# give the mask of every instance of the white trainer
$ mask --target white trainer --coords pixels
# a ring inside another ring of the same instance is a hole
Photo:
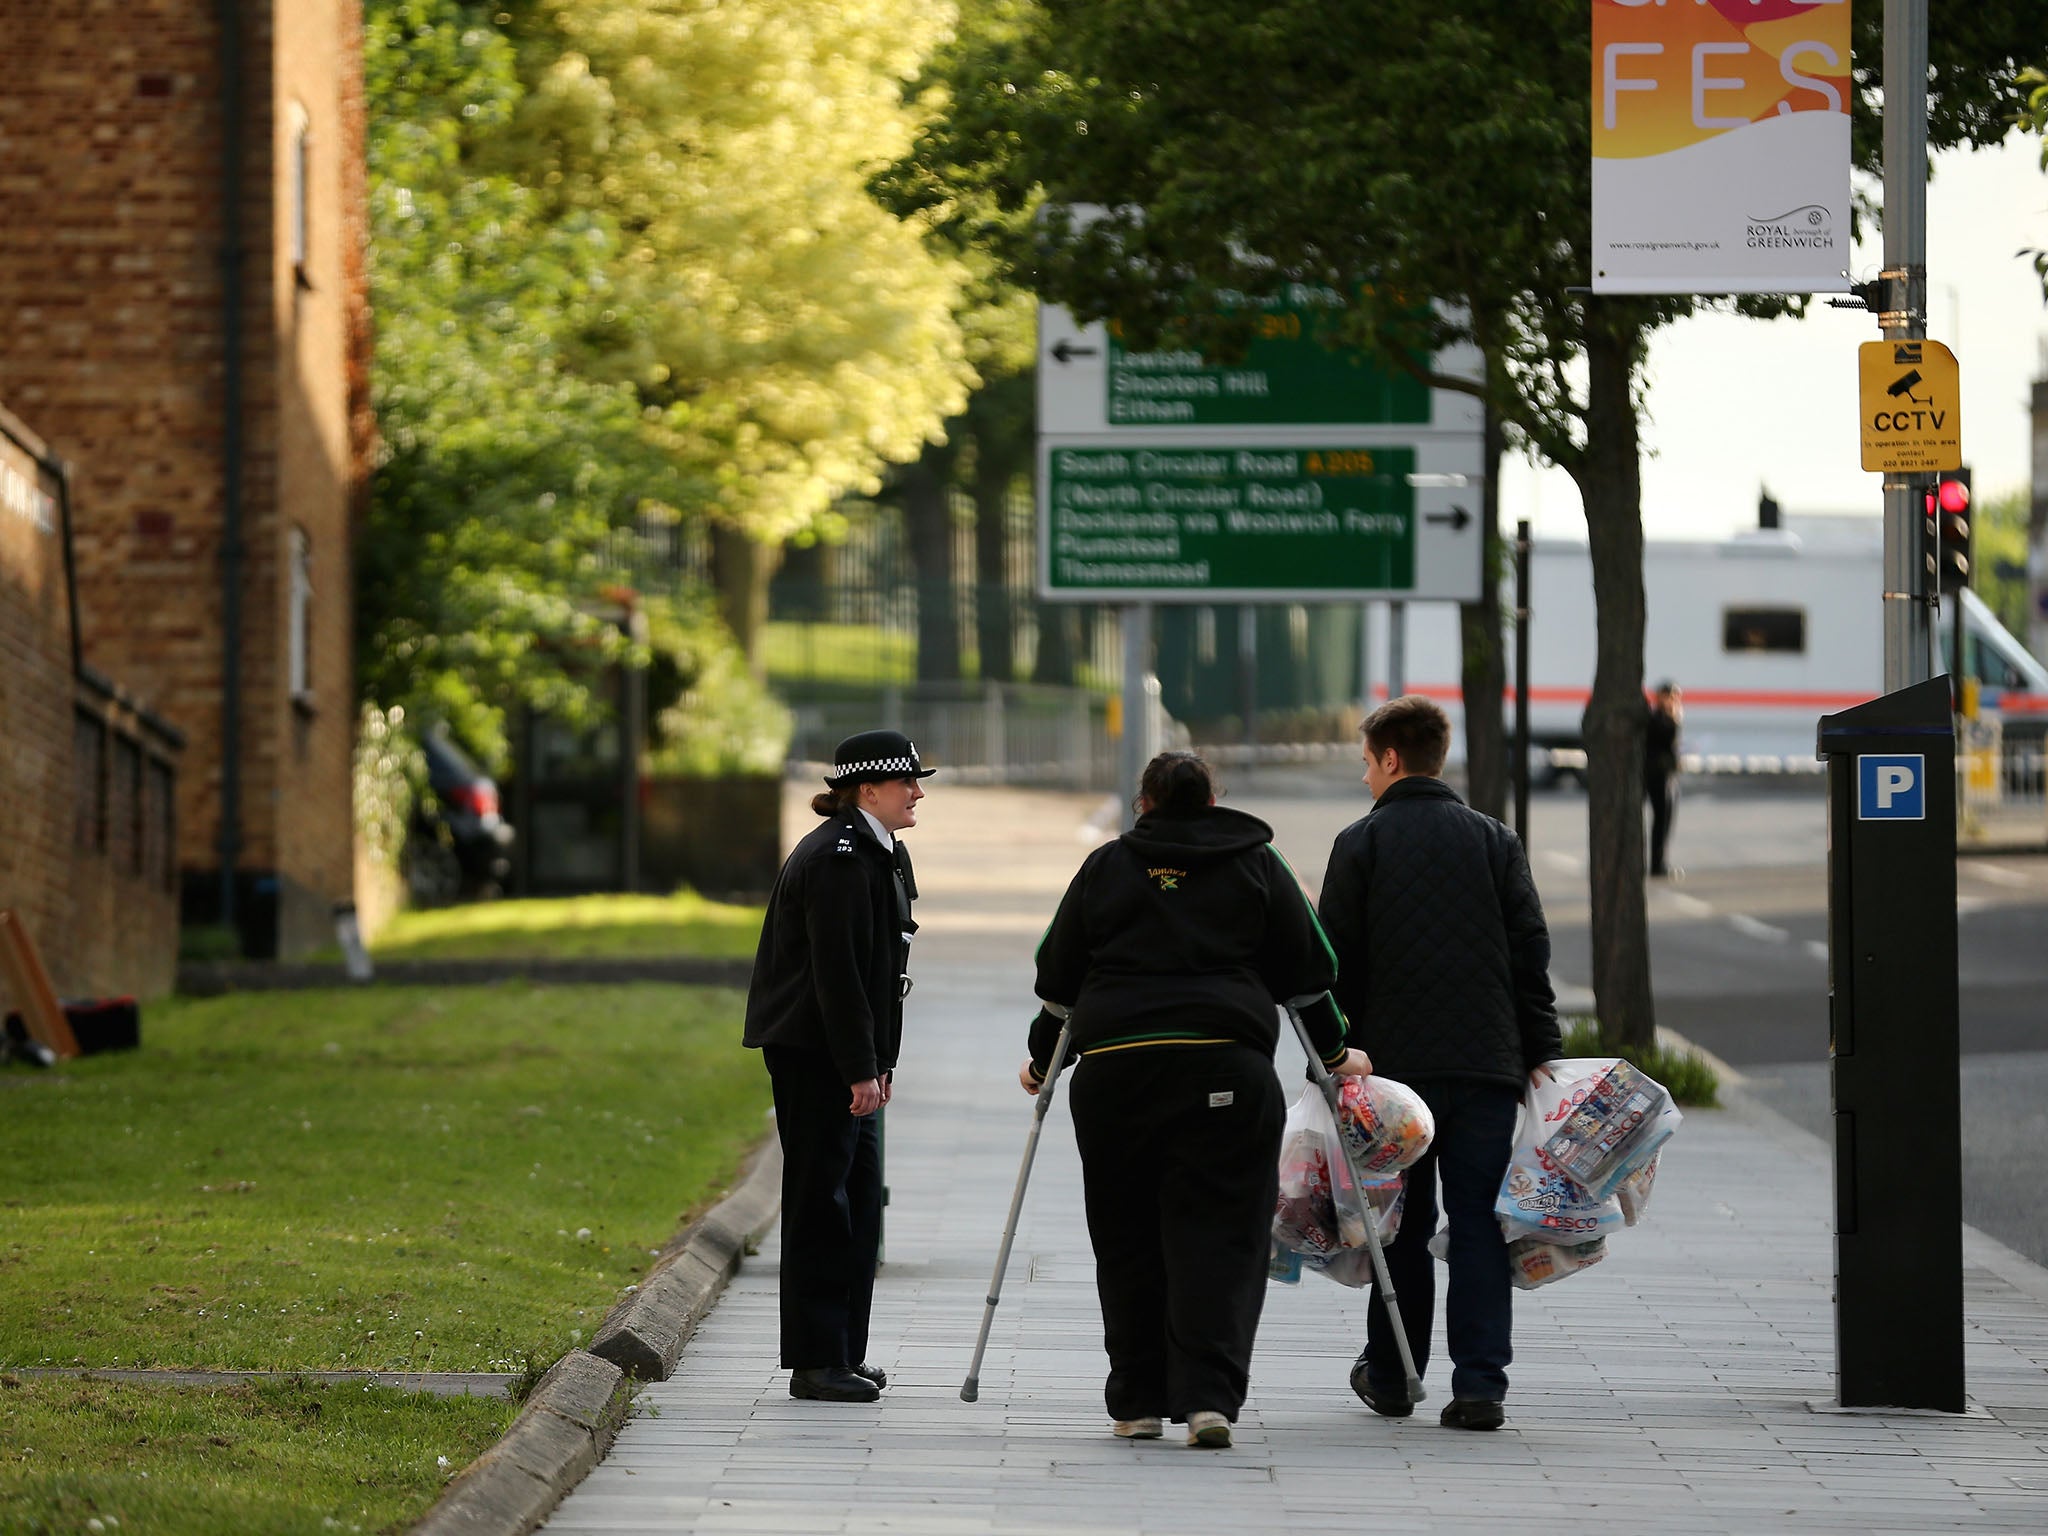
[[[1144,1417],[1131,1420],[1121,1420],[1113,1422],[1113,1432],[1117,1437],[1129,1440],[1156,1439],[1161,1437],[1163,1431],[1162,1420],[1157,1417]]]
[[[1190,1414],[1187,1421],[1187,1444],[1191,1447],[1216,1449],[1229,1448],[1232,1443],[1232,1427],[1228,1419],[1220,1413],[1211,1411],[1197,1411]]]

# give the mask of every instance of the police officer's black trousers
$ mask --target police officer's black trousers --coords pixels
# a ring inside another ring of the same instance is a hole
[[[867,1352],[869,1316],[881,1231],[882,1181],[878,1122],[874,1115],[856,1119],[849,1112],[850,1090],[826,1053],[768,1045],[763,1053],[770,1076],[784,1161],[780,1300],[781,1364],[789,1369],[861,1365]]]
[[[1645,787],[1651,818],[1649,838],[1650,850],[1650,874],[1663,875],[1668,873],[1667,853],[1668,841],[1674,824],[1678,801],[1678,786],[1675,774],[1652,768],[1646,772]]]
[[[1284,1103],[1271,1060],[1246,1046],[1145,1047],[1089,1056],[1077,1067],[1071,1098],[1110,1369],[1104,1397],[1111,1418],[1123,1420],[1157,1416],[1183,1420],[1195,1411],[1215,1411],[1234,1420],[1246,1396],[1250,1357],[1265,1294]]]

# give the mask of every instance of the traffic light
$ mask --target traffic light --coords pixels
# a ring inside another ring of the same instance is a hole
[[[1971,469],[1965,467],[1939,474],[1935,487],[1925,497],[1929,558],[1943,596],[1949,596],[1971,583],[1972,531],[1971,520]]]

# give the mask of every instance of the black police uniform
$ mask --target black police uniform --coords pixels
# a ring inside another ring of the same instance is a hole
[[[884,846],[859,809],[849,809],[825,820],[792,850],[770,896],[750,987],[743,1044],[762,1049],[771,1080],[783,1154],[781,1364],[798,1372],[857,1366],[864,1358],[881,1223],[882,1181],[878,1120],[849,1112],[850,1086],[889,1073],[897,1064],[914,880],[903,845]],[[894,773],[871,767],[868,778],[923,776],[910,742],[894,732],[870,732],[841,743],[839,764],[903,764]],[[827,783],[859,782],[857,766]]]
[[[1068,1009],[1072,1048],[1083,1058],[1070,1095],[1110,1370],[1104,1396],[1111,1417],[1124,1420],[1218,1412],[1235,1421],[1246,1394],[1250,1356],[1265,1293],[1285,1103],[1273,1066],[1280,1003],[1314,996],[1303,1009],[1318,1053],[1333,1067],[1345,1058],[1344,1023],[1328,996],[1337,966],[1299,883],[1275,849],[1266,823],[1234,810],[1210,807],[1185,813],[1148,811],[1124,837],[1092,853],[1074,878],[1038,950],[1037,994]],[[1030,1033],[1031,1071],[1043,1082],[1061,1025],[1042,1010]]]

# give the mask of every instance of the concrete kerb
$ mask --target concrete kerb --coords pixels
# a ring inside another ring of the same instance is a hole
[[[454,959],[376,962],[373,982],[358,982],[349,977],[342,963],[256,961],[183,965],[178,970],[177,991],[182,996],[212,997],[234,992],[353,988],[368,985],[429,986],[482,986],[517,980],[536,985],[607,985],[640,982],[745,988],[751,979],[752,959],[691,956],[551,958],[510,956],[486,959]]]
[[[771,1134],[756,1151],[739,1188],[686,1230],[674,1248],[639,1287],[606,1314],[589,1348],[639,1380],[665,1380],[672,1373],[682,1348],[737,1269],[745,1252],[767,1232],[779,1213],[782,1156],[778,1138]]]
[[[684,1232],[647,1280],[608,1313],[589,1349],[569,1352],[546,1373],[505,1435],[460,1474],[414,1530],[416,1536],[523,1536],[541,1526],[564,1496],[602,1460],[630,1410],[635,1379],[667,1379],[691,1333],[718,1298],[748,1249],[769,1229],[779,1212],[781,1157],[779,1140],[771,1134],[755,1152],[739,1187]]]

